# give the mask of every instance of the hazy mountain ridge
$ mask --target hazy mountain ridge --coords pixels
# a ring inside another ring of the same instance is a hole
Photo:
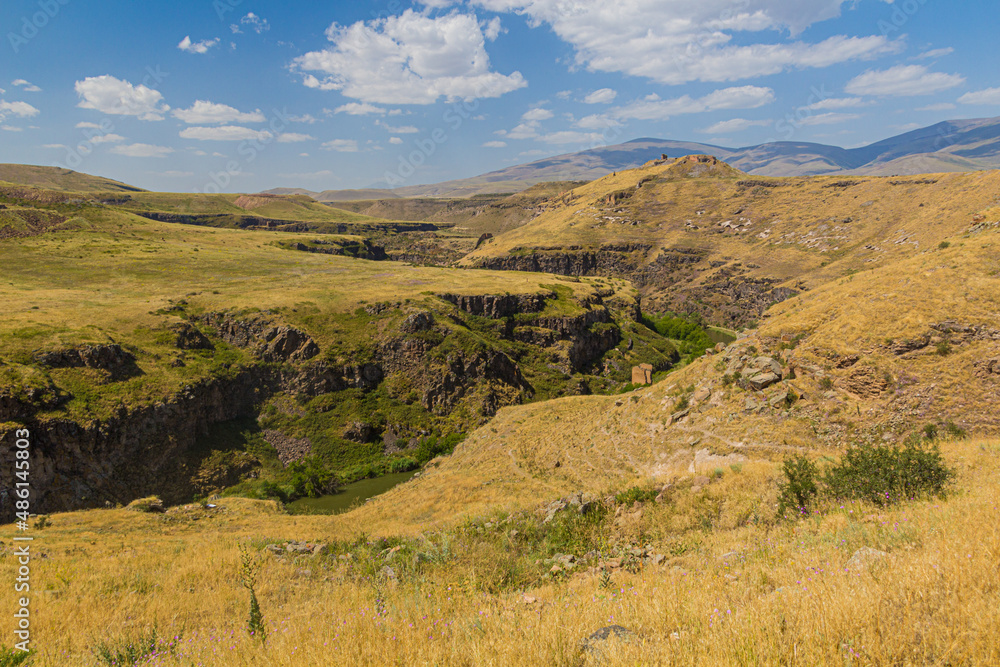
[[[640,138],[620,144],[549,157],[470,178],[391,189],[331,190],[316,192],[295,188],[277,188],[266,191],[275,194],[308,194],[319,201],[341,201],[403,197],[457,197],[475,194],[517,191],[541,182],[563,180],[593,180],[611,172],[635,168],[663,154],[674,157],[696,154],[711,154],[750,174],[769,176],[795,176],[846,173],[879,176],[1000,168],[1000,117],[993,118],[946,121],[908,132],[865,146],[851,149],[808,142],[783,141],[738,148],[732,148],[697,142]]]

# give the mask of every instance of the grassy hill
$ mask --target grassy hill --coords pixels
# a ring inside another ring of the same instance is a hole
[[[33,186],[54,190],[81,192],[143,192],[140,188],[128,185],[114,180],[55,167],[15,164],[0,164],[0,181]]]
[[[723,163],[698,162],[696,158],[680,158],[606,176],[567,193],[556,205],[524,225],[494,239],[463,259],[464,265],[588,275],[615,275],[636,281],[647,313],[665,310],[697,312],[716,322],[747,323],[775,301],[855,272],[932,251],[942,241],[965,230],[979,216],[990,217],[1000,182],[1000,172],[933,174],[916,177],[838,177],[762,178],[749,176]]]

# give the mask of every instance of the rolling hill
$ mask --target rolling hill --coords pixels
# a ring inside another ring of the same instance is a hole
[[[56,167],[3,163],[0,167],[0,181],[39,187],[53,190],[83,192],[143,192],[142,189],[110,179]]]

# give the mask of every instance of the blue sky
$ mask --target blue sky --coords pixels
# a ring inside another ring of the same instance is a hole
[[[5,0],[0,9],[0,161],[62,166],[162,191],[251,191],[284,186],[317,190],[421,184],[470,176],[540,158],[649,136],[739,147],[775,140],[811,141],[853,147],[947,119],[1000,116],[1000,78],[994,46],[998,26],[995,0],[946,3],[942,0],[621,0],[615,4],[584,0],[452,0],[302,3],[249,0],[102,1],[86,0]]]

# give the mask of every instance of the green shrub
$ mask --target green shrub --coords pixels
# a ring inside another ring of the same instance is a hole
[[[392,473],[399,473],[411,471],[419,467],[419,464],[413,459],[409,457],[395,458],[389,464],[389,471]]]
[[[949,420],[945,422],[944,427],[945,432],[951,439],[960,440],[967,438],[968,435],[965,429],[963,429],[953,422],[953,421]]]
[[[250,595],[249,614],[246,625],[249,636],[264,642],[267,635],[262,613],[255,592],[255,588],[262,564],[259,555],[252,552],[249,545],[245,543],[240,543],[239,581],[241,586],[247,589]]]
[[[947,241],[943,241],[939,243],[938,248],[941,249],[946,249],[950,247],[951,243]]]
[[[615,495],[616,503],[624,505],[631,505],[635,502],[646,502],[653,501],[659,493],[659,489],[655,487],[644,487],[634,486]]]
[[[909,441],[901,447],[897,445],[882,445],[870,447],[850,446],[839,463],[832,467],[823,478],[829,491],[834,497],[859,499],[881,506],[921,496],[941,494],[955,474],[945,463],[936,446],[929,448],[920,442]]]
[[[35,654],[35,648],[28,651],[23,651],[12,648],[6,646],[0,645],[0,667],[16,667],[20,665],[25,664],[28,659]]]
[[[119,667],[139,665],[148,662],[156,656],[172,652],[177,642],[159,638],[156,627],[146,631],[139,632],[136,636],[127,636],[115,641],[102,641],[92,648],[92,652],[100,664],[110,666]]]
[[[806,513],[810,504],[814,501],[819,491],[817,483],[818,475],[818,470],[815,464],[802,454],[785,460],[783,464],[784,481],[779,483],[779,514],[783,516],[788,508],[793,508],[798,512],[802,514]]]
[[[952,351],[952,347],[948,341],[942,341],[937,344],[936,349],[937,354],[941,356],[945,356],[949,355]]]
[[[935,440],[938,435],[938,428],[936,424],[931,423],[924,425],[923,431],[924,437],[928,440]]]
[[[831,390],[833,387],[833,380],[828,377],[823,377],[819,382],[819,387],[824,390]]]

